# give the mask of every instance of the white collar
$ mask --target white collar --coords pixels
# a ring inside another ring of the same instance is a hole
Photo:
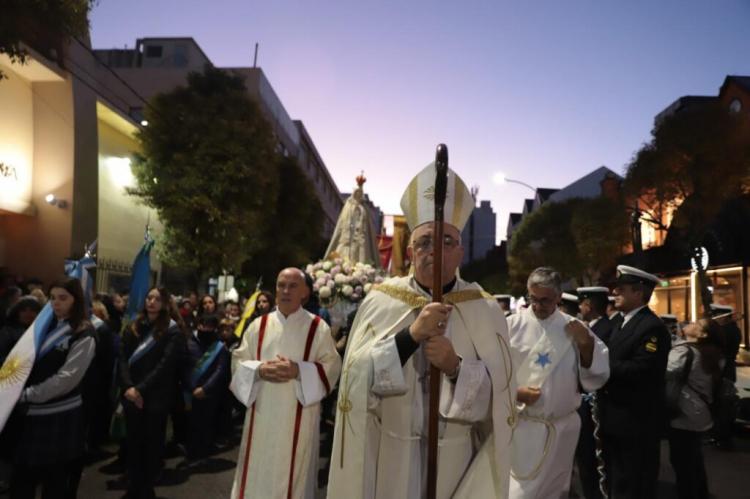
[[[277,307],[274,313],[276,317],[283,326],[289,321],[293,321],[307,313],[301,305],[297,310],[293,312],[286,318],[283,313],[281,313]]]
[[[602,317],[600,316],[590,321],[588,325],[589,325],[589,328],[593,328],[596,323],[600,321]]]
[[[642,305],[642,306],[636,308],[632,310],[625,314],[624,315],[623,321],[621,327],[625,327],[623,326],[642,309],[646,307],[646,305]]]

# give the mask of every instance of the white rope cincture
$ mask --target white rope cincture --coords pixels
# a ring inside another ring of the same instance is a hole
[[[592,393],[590,398],[591,414],[592,420],[594,424],[594,431],[593,433],[595,445],[596,468],[599,476],[599,489],[603,499],[608,499],[607,482],[603,445],[600,433],[600,417],[596,393]]]

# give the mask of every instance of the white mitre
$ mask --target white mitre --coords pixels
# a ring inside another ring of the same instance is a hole
[[[436,172],[434,163],[431,163],[420,172],[412,179],[402,197],[400,204],[406,218],[409,229],[413,231],[416,227],[425,223],[434,221],[434,197]],[[446,200],[444,208],[444,221],[462,231],[475,206],[475,202],[469,190],[459,176],[449,168],[447,174],[447,183]]]

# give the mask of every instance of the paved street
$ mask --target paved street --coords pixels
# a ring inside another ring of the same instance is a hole
[[[229,497],[237,452],[237,448],[233,447],[215,456],[207,469],[188,475],[174,470],[181,457],[174,457],[167,460],[167,468],[164,479],[171,483],[158,487],[157,492],[159,497],[179,499],[216,499]],[[705,447],[710,487],[714,497],[721,499],[744,499],[748,497],[747,485],[742,482],[747,476],[747,471],[750,467],[750,429],[746,429],[742,434],[735,439],[735,449],[731,451],[723,451],[710,446]],[[111,499],[123,496],[123,491],[110,491],[106,489],[106,481],[114,477],[97,471],[110,460],[93,464],[86,469],[81,485],[79,497],[86,499],[92,498]],[[660,498],[674,498],[673,490],[674,476],[668,462],[668,450],[666,444],[662,446],[662,470],[660,480]]]
[[[167,458],[161,485],[157,489],[158,497],[173,499],[216,499],[229,497],[238,450],[239,428],[237,428],[230,446],[213,456],[207,465],[190,473],[177,469],[177,465],[184,459],[181,455],[172,455]],[[748,497],[747,486],[743,482],[750,467],[750,424],[739,426],[733,450],[720,450],[708,444],[705,448],[706,461],[710,487],[713,497],[720,499],[744,499]],[[124,496],[124,489],[111,487],[111,482],[119,477],[107,468],[114,460],[113,455],[101,459],[87,466],[80,485],[79,494],[80,499],[116,499]],[[663,442],[659,492],[659,497],[667,499],[675,497],[673,491],[674,475],[669,464],[667,444]],[[738,368],[738,388],[742,397],[750,401],[750,367]],[[320,490],[319,497],[324,498],[326,493]],[[8,494],[0,494],[0,499],[6,499]]]
[[[181,455],[167,458],[162,485],[157,488],[158,497],[173,499],[216,499],[229,497],[237,452],[236,439],[233,446],[213,456],[208,466],[189,474],[175,468],[182,459]],[[744,499],[748,497],[747,486],[743,481],[747,476],[747,471],[750,467],[750,427],[745,427],[735,439],[735,448],[729,451],[721,450],[711,446],[705,446],[708,474],[712,496],[718,499]],[[114,458],[110,457],[91,464],[85,469],[79,491],[79,499],[118,499],[124,495],[124,490],[109,488],[107,482],[117,478],[117,475],[106,472],[106,465],[112,462]],[[668,447],[663,443],[662,450],[662,467],[659,489],[659,498],[670,499],[675,497],[673,491],[674,476],[668,462]],[[0,499],[8,498],[7,494],[0,494]],[[318,497],[323,498],[325,494],[322,490]]]

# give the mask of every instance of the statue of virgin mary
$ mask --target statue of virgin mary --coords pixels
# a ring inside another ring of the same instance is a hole
[[[325,254],[325,259],[331,259],[340,258],[351,263],[368,263],[375,267],[380,267],[379,253],[377,247],[377,236],[374,229],[369,210],[364,203],[364,195],[362,186],[366,182],[366,178],[362,174],[356,178],[357,187],[346,201],[339,217],[331,240]]]

